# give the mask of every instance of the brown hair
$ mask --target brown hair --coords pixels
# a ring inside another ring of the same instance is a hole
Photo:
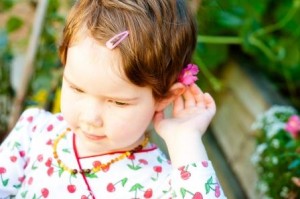
[[[184,66],[191,62],[191,58],[196,42],[196,33],[194,21],[185,3],[185,0],[82,0],[77,0],[68,17],[63,34],[63,41],[60,47],[60,55],[62,63],[65,64],[67,60],[67,52],[68,48],[84,30],[100,44],[105,46],[105,42],[120,32],[128,30],[130,35],[117,46],[121,54],[124,67],[122,70],[131,82],[139,86],[148,86],[152,88],[154,97],[158,99],[165,97],[170,87],[175,83],[180,72]]]

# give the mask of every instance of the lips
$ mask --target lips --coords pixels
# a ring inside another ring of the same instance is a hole
[[[107,137],[105,136],[101,136],[88,133],[84,131],[82,131],[83,136],[90,140],[97,141],[101,140]]]
[[[104,139],[106,136],[98,136],[89,134],[85,134],[83,135],[89,139],[94,140],[95,140],[95,141]]]

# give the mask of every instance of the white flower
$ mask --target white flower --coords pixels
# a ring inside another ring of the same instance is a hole
[[[279,148],[279,145],[280,143],[278,139],[274,139],[273,141],[272,139],[271,145],[275,148]]]
[[[280,121],[272,123],[272,125],[268,125],[266,128],[266,135],[268,139],[272,138],[275,135],[281,130],[285,128],[285,123],[284,123]]]

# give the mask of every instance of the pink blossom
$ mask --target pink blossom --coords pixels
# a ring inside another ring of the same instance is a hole
[[[285,130],[288,132],[295,138],[299,135],[300,131],[300,117],[297,115],[292,115],[289,119],[287,123],[286,122]]]
[[[178,81],[184,84],[185,85],[189,85],[193,84],[197,79],[198,81],[197,75],[199,71],[198,66],[194,64],[188,64],[187,67],[182,70],[178,78]]]

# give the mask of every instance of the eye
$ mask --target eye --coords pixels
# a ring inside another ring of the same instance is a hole
[[[76,87],[72,86],[70,86],[72,90],[73,90],[78,93],[82,93],[85,92],[80,89]]]
[[[121,107],[127,106],[130,104],[128,103],[120,101],[110,100],[109,100],[109,102]]]

